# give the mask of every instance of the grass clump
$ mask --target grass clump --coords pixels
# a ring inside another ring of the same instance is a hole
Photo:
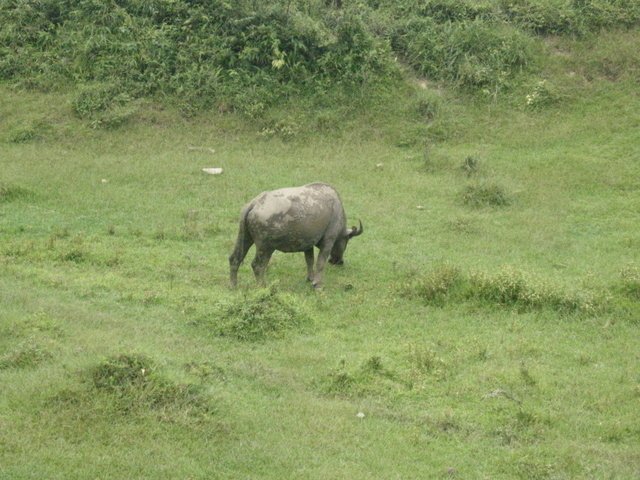
[[[179,384],[171,381],[164,377],[155,363],[145,356],[137,354],[120,354],[106,359],[94,366],[89,368],[84,372],[90,392],[107,396],[108,402],[118,411],[122,413],[130,413],[140,410],[151,409],[167,413],[174,412],[207,414],[211,412],[211,406],[197,385]]]
[[[495,274],[483,272],[464,273],[454,267],[448,265],[437,267],[433,270],[405,284],[399,291],[404,298],[418,298],[432,306],[443,307],[451,303],[471,301],[492,307],[515,308],[519,311],[531,311],[547,309],[563,313],[595,314],[604,308],[604,300],[587,291],[568,292],[554,285],[532,279],[521,271],[510,267],[504,267]]]
[[[212,326],[218,335],[244,341],[252,342],[283,338],[288,331],[303,328],[311,322],[310,318],[304,311],[297,300],[291,295],[279,293],[273,286],[267,289],[263,289],[238,297],[231,303],[219,306],[219,313],[217,321]]]
[[[410,361],[414,377],[428,376],[438,379],[442,379],[446,377],[447,370],[448,366],[446,361],[432,348],[430,346],[410,344]]]
[[[480,160],[475,156],[468,156],[467,155],[460,166],[460,170],[465,173],[469,177],[475,175],[479,172],[481,165]]]
[[[551,85],[545,80],[539,80],[533,87],[530,93],[526,95],[526,102],[525,104],[528,109],[535,110],[540,110],[558,103],[559,101],[559,96]]]
[[[374,355],[363,362],[360,367],[351,372],[346,370],[346,363],[343,359],[336,369],[319,380],[317,386],[324,395],[346,398],[361,397],[373,395],[381,395],[407,389],[411,386],[395,372],[385,367],[380,356]]]
[[[75,114],[82,119],[88,120],[93,128],[103,127],[106,128],[115,128],[125,123],[135,113],[136,108],[132,106],[132,99],[130,95],[123,90],[123,87],[117,84],[107,83],[105,84],[94,84],[83,87],[72,101],[72,107]]]
[[[27,143],[35,140],[39,137],[38,133],[34,128],[30,127],[25,127],[14,130],[10,135],[9,140],[12,143]]]
[[[626,265],[621,272],[622,282],[621,289],[624,294],[630,298],[636,300],[640,300],[640,266],[634,265]]]
[[[414,279],[402,288],[403,295],[407,297],[416,297],[421,299],[430,305],[439,306],[443,306],[449,302],[452,296],[459,296],[460,292],[463,288],[463,284],[465,280],[460,270],[454,266],[447,264],[438,266],[426,274]]]
[[[25,196],[28,194],[27,190],[18,186],[14,185],[7,184],[0,182],[0,204],[16,200]]]
[[[13,350],[6,353],[0,357],[0,370],[11,369],[16,369],[33,368],[52,358],[52,354],[38,345],[32,342],[25,342],[24,344],[20,345]]]
[[[479,182],[468,185],[464,188],[461,195],[462,201],[465,205],[476,208],[487,207],[503,207],[511,205],[513,201],[512,195],[502,186],[493,182]]]
[[[527,311],[549,309],[563,313],[577,313],[594,314],[603,307],[602,301],[590,292],[566,292],[555,286],[547,283],[534,281],[527,277],[523,272],[511,267],[504,267],[495,275],[489,275],[482,272],[472,274],[469,278],[472,295],[476,299],[496,305],[508,307],[515,307],[519,310]]]

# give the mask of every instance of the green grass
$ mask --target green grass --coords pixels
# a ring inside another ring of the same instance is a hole
[[[103,129],[73,115],[73,93],[28,93],[0,86],[0,478],[304,478],[636,478],[640,474],[638,250],[640,103],[637,94],[637,52],[624,46],[638,39],[637,33],[606,34],[606,44],[589,50],[588,41],[556,40],[544,71],[559,100],[535,109],[527,108],[528,86],[495,103],[441,90],[405,87],[401,100],[349,116],[343,127],[264,135],[262,123],[251,123],[233,115],[204,114],[186,120],[172,110],[143,103],[122,128]],[[256,290],[248,258],[239,271],[240,291],[228,290],[228,261],[242,204],[263,190],[318,180],[330,182],[341,192],[350,224],[362,219],[366,233],[349,244],[343,268],[327,268],[324,292],[314,292],[306,281],[303,255],[274,254],[268,274],[271,290]],[[464,202],[470,185],[495,185],[510,200],[504,204]],[[625,73],[611,79],[601,67],[616,42]],[[603,300],[602,309],[566,309],[563,300],[590,298]],[[200,170],[211,165],[225,168],[222,176],[208,176]],[[29,138],[15,136],[26,128],[35,131]],[[331,124],[333,112],[324,112],[323,122]]]

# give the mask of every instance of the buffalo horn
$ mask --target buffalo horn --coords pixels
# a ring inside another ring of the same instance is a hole
[[[349,233],[349,238],[351,238],[362,234],[363,232],[363,228],[361,220],[359,220],[359,228],[358,228],[354,226],[351,229]]]

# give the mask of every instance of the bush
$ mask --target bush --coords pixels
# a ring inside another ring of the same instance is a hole
[[[74,111],[79,118],[91,118],[97,114],[104,112],[115,107],[124,105],[131,100],[130,96],[123,92],[120,86],[115,84],[94,84],[82,88],[72,101],[72,107]]]
[[[477,157],[473,156],[466,156],[459,168],[469,177],[474,175],[478,173],[480,169],[481,163]]]

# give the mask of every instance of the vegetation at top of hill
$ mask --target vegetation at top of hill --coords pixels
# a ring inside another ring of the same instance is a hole
[[[304,95],[322,103],[344,101],[344,92],[361,99],[370,96],[373,87],[398,79],[398,58],[420,74],[467,89],[498,92],[510,87],[519,74],[536,64],[538,34],[582,35],[605,28],[637,26],[640,21],[640,5],[632,0],[488,0],[481,2],[442,0],[385,2],[378,0],[280,0],[271,2],[207,0],[106,0],[5,0],[0,6],[0,79],[27,87],[47,90],[63,85],[90,86],[89,93],[82,91],[75,110],[80,117],[105,108],[103,98],[114,99],[116,110],[114,123],[127,115],[126,105],[134,98],[150,96],[175,98],[186,113],[212,108],[260,117],[267,108]]]

